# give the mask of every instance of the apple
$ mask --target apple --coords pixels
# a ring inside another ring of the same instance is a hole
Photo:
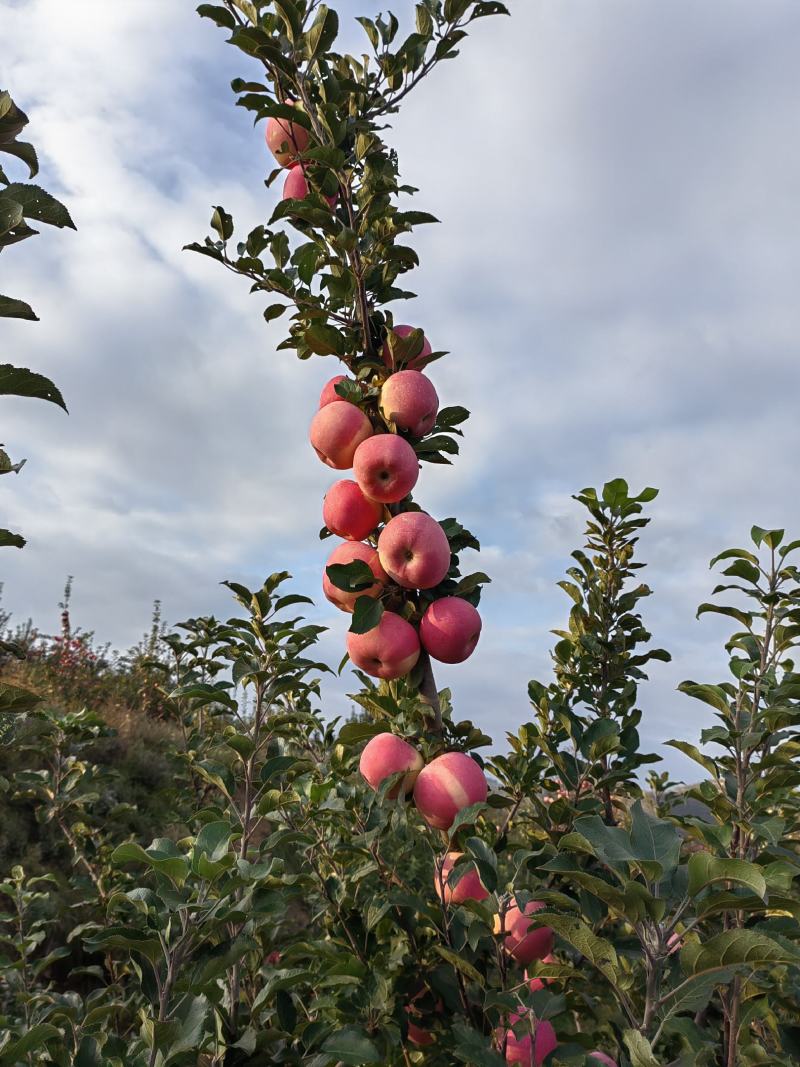
[[[291,199],[304,200],[309,194],[311,189],[301,164],[290,169],[283,184],[282,200]],[[338,200],[338,193],[331,196],[324,195],[324,198],[333,210]]]
[[[516,1037],[512,1029],[498,1031],[498,1038],[501,1043],[505,1038],[506,1045],[505,1062],[522,1067],[541,1067],[545,1059],[558,1045],[555,1032],[550,1022],[546,1020],[536,1021],[534,1035],[526,1034],[521,1037]],[[511,1027],[523,1017],[518,1014],[511,1014],[510,1019]]]
[[[408,431],[413,437],[421,437],[430,432],[435,424],[439,405],[438,395],[432,383],[421,371],[410,369],[392,374],[383,385],[380,396],[380,409],[385,419],[393,423],[398,429]]]
[[[423,334],[423,344],[421,352],[406,364],[407,369],[420,369],[418,364],[432,354],[432,346]],[[393,333],[402,339],[406,338],[417,328],[409,325],[398,325],[393,327]],[[382,354],[383,360],[387,367],[393,368],[393,361],[391,352],[388,343],[385,342],[382,349]]]
[[[588,1053],[586,1063],[588,1067],[618,1067],[617,1062],[605,1053],[599,1050],[594,1050]]]
[[[435,1037],[412,1020],[414,1019],[422,1021],[423,1011],[416,1003],[420,998],[425,996],[428,991],[423,986],[411,999],[405,1009],[409,1017],[408,1026],[408,1038],[411,1043],[419,1047],[428,1047],[435,1043]],[[440,1014],[443,1010],[443,1002],[438,998],[433,1009]]]
[[[332,584],[324,572],[322,585],[324,594],[328,600],[343,611],[353,613],[355,602],[360,596],[378,597],[382,591],[387,577],[381,566],[377,552],[373,547],[359,542],[347,541],[338,545],[332,552],[327,560],[326,567],[335,564],[347,564],[359,559],[369,566],[376,578],[374,585],[360,592],[347,592],[338,588]]]
[[[410,744],[396,735],[387,732],[376,735],[369,741],[362,752],[359,765],[360,773],[373,790],[377,791],[384,780],[391,775],[403,771],[407,771],[403,779],[387,793],[387,798],[394,799],[402,792],[406,796],[412,791],[417,777],[424,764],[423,756]]]
[[[386,680],[392,680],[407,674],[416,664],[421,651],[416,629],[400,615],[385,610],[378,625],[364,634],[347,633],[347,650],[353,664],[367,674]]]
[[[528,983],[529,988],[532,992],[536,992],[542,989],[556,979],[545,977],[529,977],[527,970],[524,977]],[[558,963],[551,953],[541,959],[541,963],[548,965]]]
[[[459,878],[455,885],[448,884],[448,878],[456,862],[463,854],[456,851],[446,852],[445,858],[436,862],[434,873],[434,885],[437,896],[447,904],[460,904],[467,900],[483,901],[489,897],[489,892],[482,884],[477,870],[474,865],[463,866],[458,870]]]
[[[474,804],[484,802],[488,794],[488,784],[484,772],[476,761],[463,752],[447,752],[437,757],[424,767],[417,779],[414,790],[414,802],[421,815],[430,826],[444,830],[449,829],[459,811]]]
[[[344,399],[335,391],[335,386],[342,381],[348,380],[346,375],[340,374],[330,379],[323,388],[320,396],[319,407],[321,408],[333,402]]]
[[[449,570],[451,553],[447,537],[441,525],[425,513],[412,511],[399,514],[390,519],[379,536],[378,549],[382,565],[387,574],[399,585],[408,589],[426,589],[435,587],[445,578]]]
[[[553,931],[546,926],[532,927],[530,916],[546,906],[543,902],[531,901],[521,911],[516,903],[512,903],[506,911],[502,928],[505,932],[504,949],[524,966],[536,959],[543,959],[552,952],[554,937]],[[501,919],[499,915],[495,917],[495,934],[501,933]]]
[[[395,434],[386,433],[374,435],[360,444],[355,453],[353,460],[354,475],[362,491],[371,499],[385,503],[395,503],[405,498],[415,486],[419,475],[419,462],[415,451],[405,439]]]
[[[310,138],[310,132],[303,126],[285,119],[270,117],[267,123],[265,135],[267,146],[281,167],[289,167],[308,146]],[[286,103],[294,103],[288,99]]]
[[[323,520],[327,528],[334,534],[340,537],[356,541],[362,541],[372,532],[381,521],[383,516],[383,505],[366,497],[356,482],[344,479],[337,481],[328,491],[323,502]]]
[[[322,462],[335,469],[347,469],[351,467],[356,448],[372,434],[372,426],[367,416],[360,408],[343,400],[337,400],[319,409],[312,421],[309,434],[311,443]]]
[[[431,603],[424,613],[420,625],[420,638],[423,646],[432,658],[445,663],[452,664],[464,662],[473,653],[479,638],[482,624],[480,615],[475,607],[461,597],[443,597]]]

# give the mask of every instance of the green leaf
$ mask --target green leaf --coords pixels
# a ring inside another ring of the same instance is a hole
[[[332,564],[326,567],[326,574],[332,585],[341,590],[349,593],[360,592],[371,587],[376,581],[375,576],[368,564],[362,560],[354,560],[346,564]]]
[[[38,321],[38,317],[30,306],[24,301],[0,295],[0,317],[24,319],[31,321]]]
[[[643,807],[641,801],[637,800],[633,805],[631,811],[631,842],[634,854],[639,862],[644,861],[654,864],[666,875],[678,866],[681,844],[681,838],[676,826],[672,823],[649,814]]]
[[[214,21],[220,27],[232,30],[236,28],[236,22],[232,13],[224,7],[213,4],[203,3],[197,9],[198,14],[202,17],[208,18]]]
[[[211,862],[218,862],[228,853],[230,840],[232,833],[232,826],[226,821],[217,821],[204,824],[195,841],[195,854],[206,854]]]
[[[7,714],[16,714],[28,712],[37,706],[43,700],[40,696],[23,688],[7,683],[0,683],[0,713]]]
[[[322,1047],[323,1051],[331,1057],[349,1065],[356,1066],[381,1062],[381,1056],[375,1045],[363,1031],[353,1026],[345,1026],[327,1038]]]
[[[760,898],[765,899],[767,894],[767,886],[766,881],[759,867],[744,860],[719,858],[705,852],[692,854],[688,863],[688,891],[690,896],[694,896],[711,884],[722,881],[733,882],[747,887]]]
[[[76,229],[66,207],[45,190],[35,184],[15,183],[10,183],[3,192],[3,197],[7,196],[20,204],[25,218],[30,219],[60,228],[67,227]]]
[[[384,610],[382,600],[366,596],[360,596],[356,599],[349,632],[360,634],[366,633],[375,628],[380,623]]]
[[[684,971],[693,974],[698,974],[716,967],[727,967],[741,964],[753,968],[778,964],[800,965],[800,950],[793,945],[777,942],[765,934],[749,929],[732,929],[718,934],[701,944],[690,942],[682,949],[680,957]]]
[[[28,369],[16,367],[10,364],[1,364],[0,369],[0,395],[10,395],[42,399],[53,403],[67,411],[62,395],[55,385],[46,377]]]
[[[483,988],[485,985],[485,980],[475,967],[466,960],[458,953],[437,943],[434,948],[437,953],[457,970],[470,980],[475,982]]]
[[[170,839],[156,839],[149,848],[145,850],[135,842],[128,842],[118,846],[112,854],[111,861],[115,865],[131,862],[140,863],[152,870],[160,872],[179,886],[184,883],[189,872],[189,862]]]
[[[627,482],[623,478],[618,478],[606,483],[603,488],[602,495],[603,502],[610,507],[618,507],[626,502],[629,498],[629,487]]]
[[[723,713],[727,713],[729,709],[729,698],[721,687],[708,684],[698,684],[691,681],[686,681],[677,686],[678,690],[693,698],[703,701]]]
[[[718,778],[718,770],[715,761],[701,753],[696,746],[684,741],[671,740],[666,742],[667,745],[680,751],[700,765],[714,778]]]
[[[339,732],[337,739],[338,743],[345,745],[356,745],[377,735],[389,731],[388,724],[377,722],[362,722],[356,721],[346,723]]]
[[[28,1054],[44,1047],[47,1042],[54,1040],[63,1040],[61,1033],[56,1027],[50,1024],[43,1023],[29,1027],[24,1035],[6,1047],[0,1054],[0,1065],[11,1067],[20,1063],[24,1057],[27,1061]]]
[[[626,1030],[623,1036],[631,1061],[631,1067],[661,1067],[660,1062],[654,1056],[651,1044],[645,1036],[636,1030]]]
[[[0,547],[10,547],[23,548],[26,543],[25,538],[6,529],[0,529]]]
[[[539,911],[531,918],[536,925],[546,925],[566,941],[598,969],[614,985],[618,980],[618,958],[613,945],[608,941],[597,936],[582,918],[549,911]]]
[[[304,342],[313,353],[321,355],[345,355],[347,343],[343,334],[333,326],[318,323],[308,327],[303,336]]]
[[[308,58],[309,64],[313,64],[321,55],[329,51],[338,34],[339,27],[338,14],[324,3],[319,5],[315,20],[305,36],[306,48],[306,54]]]
[[[3,143],[0,149],[4,152],[18,158],[27,165],[29,172],[29,178],[34,178],[38,172],[39,167],[37,155],[33,145],[25,142],[14,141]]]

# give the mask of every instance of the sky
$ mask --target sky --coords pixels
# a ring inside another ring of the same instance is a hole
[[[430,369],[442,402],[473,411],[455,467],[425,467],[415,497],[438,518],[456,514],[483,542],[479,566],[493,577],[482,604],[484,633],[471,661],[436,672],[439,684],[452,686],[458,717],[473,719],[502,746],[505,733],[530,718],[526,681],[549,678],[550,629],[565,624],[569,602],[555,584],[582,538],[582,515],[570,494],[618,476],[661,489],[640,552],[654,595],[643,603],[645,622],[674,661],[655,665],[641,694],[643,747],[661,752],[674,776],[692,779],[694,766],[662,743],[673,736],[695,741],[711,715],[674,689],[682,679],[716,681],[725,678],[724,621],[694,615],[716,582],[707,561],[722,548],[745,544],[752,523],[800,534],[800,359],[800,214],[800,7],[795,0],[510,0],[511,17],[479,21],[458,60],[442,65],[410,97],[386,136],[399,152],[403,178],[420,189],[412,204],[443,221],[415,235],[422,266],[408,280],[419,297],[399,314],[452,354]],[[0,564],[5,609],[53,633],[65,577],[74,574],[73,621],[123,648],[146,630],[155,598],[169,621],[231,610],[223,578],[257,586],[272,570],[290,570],[296,590],[317,598],[310,616],[328,627],[320,652],[334,666],[342,655],[347,622],[318,592],[328,546],[317,541],[322,496],[333,479],[306,441],[320,386],[338,369],[328,358],[302,362],[277,349],[282,324],[264,325],[262,300],[212,262],[181,249],[207,234],[212,204],[222,204],[246,231],[270,216],[277,194],[262,184],[271,167],[260,128],[234,102],[229,80],[255,71],[187,1],[0,0],[5,83],[32,120],[27,133],[41,151],[41,183],[68,204],[78,232],[48,230],[1,257],[0,291],[32,302],[42,321],[3,323],[2,358],[52,376],[63,392],[71,414],[39,402],[4,398],[2,439],[14,459],[29,459],[21,475],[2,479],[3,525],[26,534],[24,551],[4,550]],[[346,715],[355,681],[348,671],[323,689],[325,712]],[[352,15],[376,13],[371,0],[339,2],[345,46],[361,48]],[[396,0],[392,8],[407,24],[414,4]]]

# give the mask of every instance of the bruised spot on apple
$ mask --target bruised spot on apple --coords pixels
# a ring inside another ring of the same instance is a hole
[[[480,614],[472,604],[460,597],[443,597],[431,603],[424,613],[420,625],[420,638],[423,646],[432,658],[444,663],[453,664],[464,662],[473,652],[478,642],[482,626]]]
[[[310,133],[304,126],[286,119],[278,118],[273,116],[268,119],[265,134],[266,144],[281,167],[289,167],[308,146],[310,139]]]
[[[400,737],[388,732],[376,735],[367,744],[362,752],[359,765],[360,773],[370,787],[377,792],[384,779],[402,771],[407,772],[402,780],[386,794],[388,798],[394,799],[402,793],[407,796],[413,789],[416,779],[424,764],[423,756],[411,745]]]
[[[551,1023],[546,1020],[538,1020],[535,1024],[534,1035],[526,1034],[517,1038],[512,1029],[500,1029],[497,1035],[502,1048],[504,1038],[506,1043],[506,1063],[521,1067],[541,1067],[546,1057],[558,1047],[558,1041]],[[523,1017],[518,1014],[512,1014],[509,1021],[512,1027]]]
[[[289,171],[284,182],[282,200],[293,199],[302,200],[306,198],[312,190],[303,169],[303,165],[298,165]],[[323,196],[332,210],[338,201],[338,193],[331,196]]]
[[[340,537],[356,541],[363,541],[376,527],[381,521],[383,516],[383,505],[367,497],[356,482],[342,478],[331,486],[324,498],[323,509],[323,520],[326,527],[334,534]]]
[[[347,380],[347,376],[343,374],[339,374],[330,379],[323,388],[320,395],[319,409],[329,404],[343,399],[335,390],[335,386],[341,382]]]
[[[399,614],[385,610],[378,625],[364,634],[347,633],[347,650],[353,664],[367,674],[386,680],[392,680],[403,676],[413,669],[421,652],[417,630]]]
[[[553,931],[545,926],[533,926],[530,917],[536,912],[544,908],[545,903],[531,900],[522,911],[515,902],[509,906],[502,921],[499,915],[495,917],[495,935],[505,931],[504,949],[521,964],[526,965],[537,959],[543,959],[552,952],[554,937]]]
[[[382,565],[387,574],[399,585],[408,589],[426,589],[436,587],[446,576],[450,567],[451,553],[446,534],[440,524],[424,512],[404,512],[390,519],[379,536],[378,549]]]
[[[421,771],[414,788],[414,802],[421,815],[430,826],[444,830],[449,829],[459,812],[471,805],[484,802],[488,794],[488,784],[484,772],[474,759],[462,752],[447,752],[435,758]]]
[[[406,365],[406,369],[421,369],[419,364],[424,362],[432,353],[433,349],[427,338],[423,334],[423,345],[420,353],[409,361]],[[401,339],[405,339],[419,327],[402,324],[393,327],[392,332]],[[382,354],[383,360],[386,366],[391,368],[393,366],[392,355],[388,343],[385,342],[382,349]]]
[[[347,541],[337,546],[329,556],[325,567],[336,564],[346,565],[356,560],[360,560],[369,566],[376,579],[375,585],[359,592],[345,592],[331,583],[325,572],[322,581],[323,592],[327,599],[342,611],[353,613],[355,603],[359,596],[379,597],[388,578],[381,566],[377,552],[372,546],[354,541]]]
[[[382,387],[380,397],[380,408],[385,419],[393,423],[397,428],[408,432],[414,437],[421,437],[430,432],[435,424],[439,406],[438,396],[432,382],[419,370],[402,370],[390,376]]]
[[[436,862],[434,872],[434,886],[438,897],[446,904],[461,904],[468,900],[483,901],[489,897],[489,892],[482,883],[477,870],[474,865],[464,865],[460,867],[458,873],[459,877],[454,886],[448,882],[449,877],[456,862],[464,853],[456,851],[450,851]]]
[[[415,451],[407,441],[395,434],[385,433],[374,435],[358,446],[353,458],[354,476],[364,494],[372,499],[386,504],[399,502],[409,494],[416,484],[419,474],[419,462]]]
[[[354,454],[359,445],[372,435],[372,426],[366,414],[358,407],[343,400],[337,400],[319,409],[312,421],[309,434],[311,443],[321,461],[334,469],[347,469],[352,466]]]

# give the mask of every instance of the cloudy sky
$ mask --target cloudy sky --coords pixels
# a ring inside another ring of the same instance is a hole
[[[705,720],[700,707],[674,691],[679,680],[723,678],[722,627],[693,613],[713,585],[706,561],[721,548],[745,542],[750,525],[785,525],[800,537],[799,194],[800,5],[794,0],[510,0],[512,18],[480,22],[458,61],[445,65],[416,91],[389,133],[419,206],[443,220],[416,238],[422,262],[411,286],[421,295],[404,316],[453,354],[431,369],[441,399],[473,410],[461,459],[454,468],[425,468],[418,498],[437,516],[457,514],[483,542],[481,566],[495,578],[484,599],[485,635],[469,664],[439,671],[440,684],[452,684],[459,714],[472,717],[499,741],[528,715],[526,680],[548,675],[549,630],[566,617],[566,597],[554,586],[581,536],[581,515],[569,494],[616,476],[662,489],[641,549],[653,591],[645,618],[675,662],[656,666],[642,697],[644,743],[657,747],[670,736],[695,738]],[[314,457],[305,437],[320,386],[336,369],[328,359],[302,363],[275,349],[281,326],[264,327],[261,301],[214,264],[180,249],[208,232],[209,205],[222,203],[247,229],[270,215],[276,193],[261,184],[269,166],[260,129],[233,102],[229,80],[252,70],[187,0],[1,0],[4,82],[32,119],[29,131],[43,158],[41,182],[68,203],[79,231],[49,231],[2,256],[0,290],[32,302],[42,322],[4,324],[2,356],[51,375],[63,390],[71,415],[37,402],[4,399],[2,438],[14,458],[29,457],[22,475],[2,480],[4,524],[26,533],[25,551],[4,550],[0,570],[6,608],[52,631],[66,574],[75,575],[74,621],[121,648],[138,638],[158,597],[168,620],[229,609],[224,577],[256,584],[273,569],[289,569],[299,590],[316,596],[326,549],[317,541],[321,499],[331,475]],[[341,657],[346,621],[323,601],[313,614],[331,627],[322,647],[332,665]],[[346,712],[347,678],[325,689],[329,713]],[[375,14],[370,0],[338,4],[344,15]],[[682,776],[692,767],[667,749],[670,769]],[[393,10],[407,19],[414,4],[396,0]]]

